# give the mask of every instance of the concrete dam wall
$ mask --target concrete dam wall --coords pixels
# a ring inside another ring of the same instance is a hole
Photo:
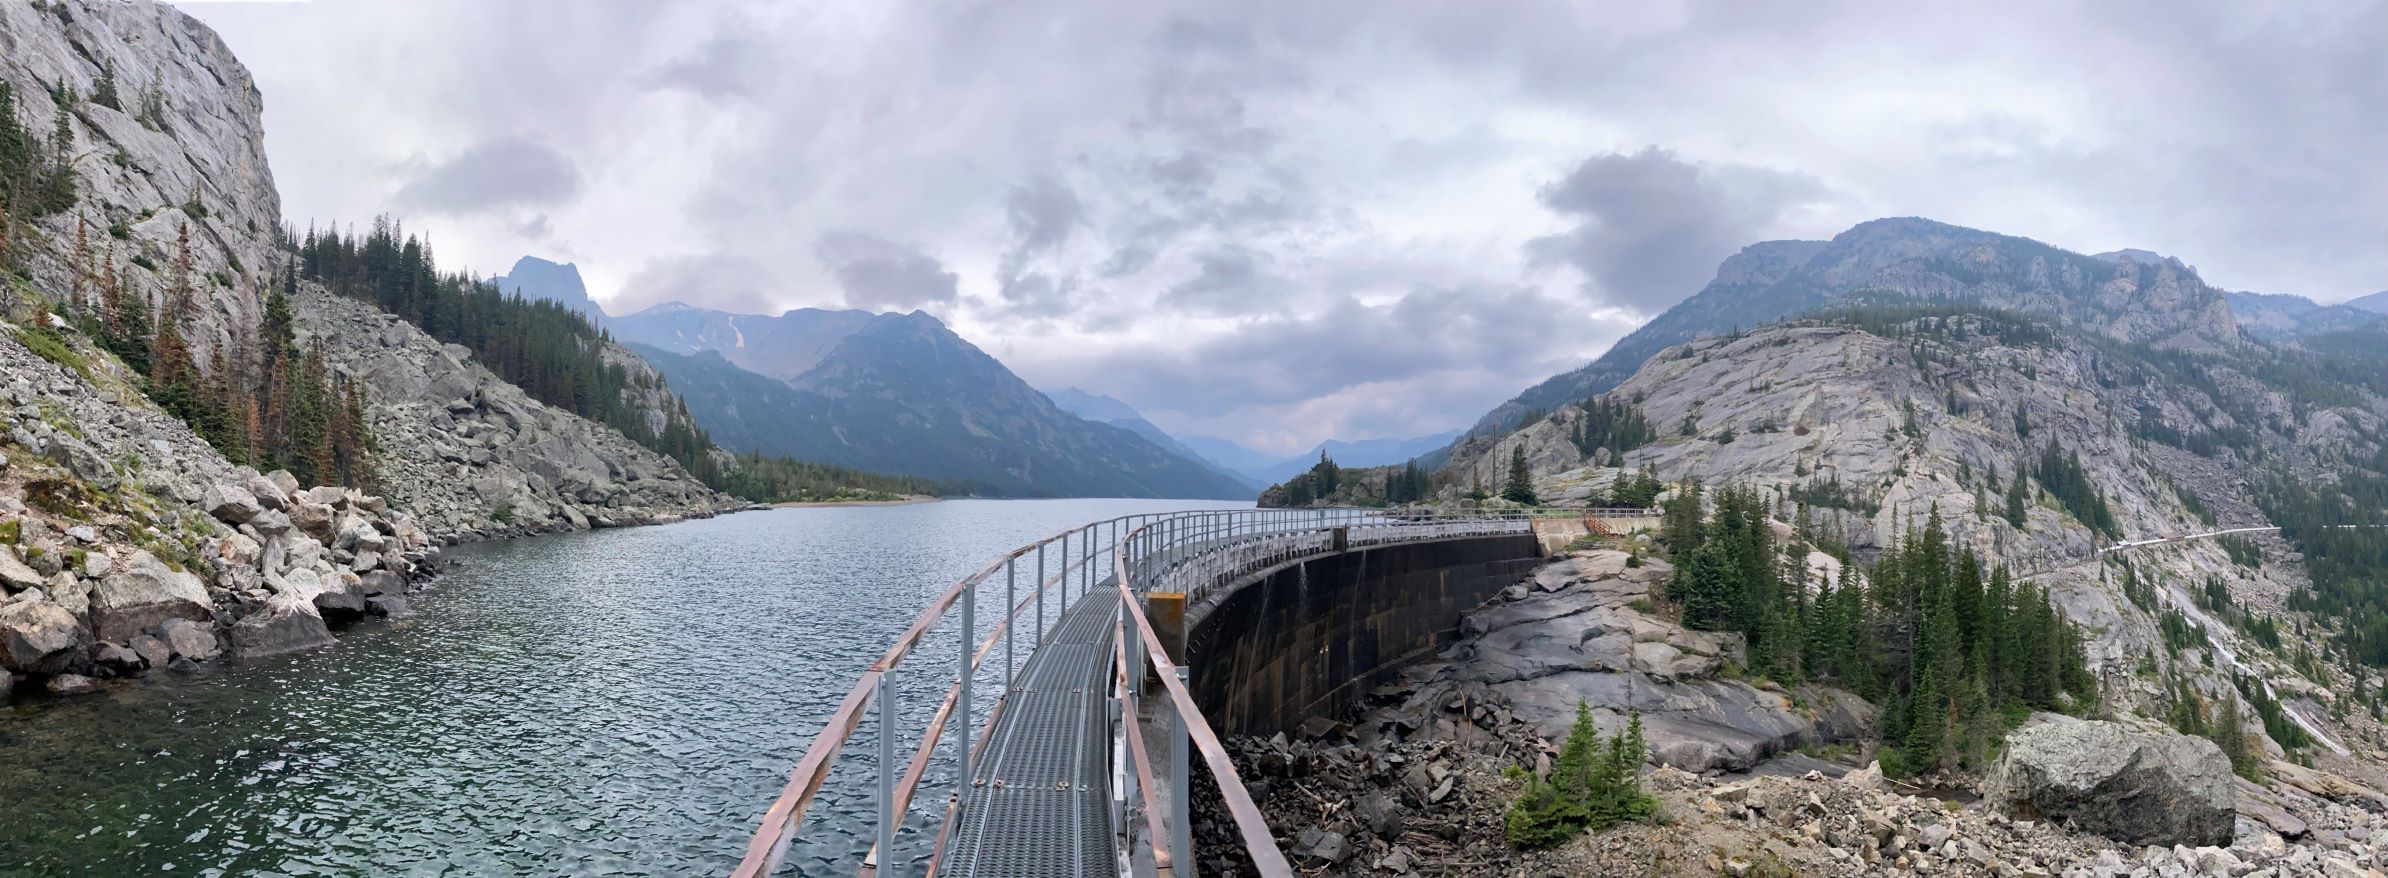
[[[1311,715],[1341,716],[1372,688],[1391,679],[1404,665],[1432,655],[1455,638],[1461,614],[1526,576],[1544,560],[1543,548],[1532,534],[1512,534],[1356,549],[1290,564],[1241,582],[1223,596],[1190,610],[1186,657],[1192,693],[1215,730],[1229,735],[1289,732]]]

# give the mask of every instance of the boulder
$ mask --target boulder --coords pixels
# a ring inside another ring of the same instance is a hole
[[[83,629],[72,614],[56,603],[38,601],[34,602],[16,602],[0,605],[0,667],[26,674],[58,673],[68,668],[83,642]]]
[[[301,531],[319,538],[329,538],[332,534],[332,526],[336,512],[330,506],[315,503],[310,500],[302,499],[291,506],[289,516],[292,526]]]
[[[221,655],[222,649],[214,627],[210,624],[181,619],[173,619],[160,626],[160,637],[174,654],[195,661],[213,660]]]
[[[308,502],[329,507],[335,507],[343,504],[346,500],[346,490],[336,486],[317,486],[306,491],[304,496]]]
[[[170,646],[160,638],[145,634],[135,637],[129,645],[130,649],[140,657],[149,669],[162,668],[168,665],[174,655]]]
[[[2236,818],[2233,771],[2227,758],[2211,740],[2168,732],[2145,732],[2117,723],[2098,721],[2054,721],[2018,730],[2008,736],[2005,750],[1984,780],[1983,797],[1991,806],[2021,820],[2067,819],[2082,829],[2135,845],[2222,846],[2230,843]]]
[[[92,650],[92,659],[94,664],[117,676],[135,676],[147,669],[147,664],[139,654],[127,646],[114,643],[99,643]]]
[[[268,538],[288,533],[294,525],[288,513],[279,509],[266,511],[247,523],[261,535]]]
[[[89,599],[93,632],[102,640],[124,641],[170,619],[211,620],[215,609],[203,583],[193,574],[173,569],[146,551],[138,551],[119,571],[101,580]]]
[[[217,560],[226,567],[247,568],[254,568],[258,566],[262,549],[256,541],[242,534],[235,533],[221,539],[216,552]]]
[[[359,584],[359,578],[349,573],[335,573],[321,576],[322,588],[315,595],[312,602],[327,623],[346,624],[361,618],[367,611],[367,596]]]
[[[65,696],[91,694],[100,690],[100,683],[90,677],[77,674],[61,674],[51,678],[46,687],[52,694]]]
[[[208,488],[202,498],[201,506],[210,515],[223,522],[236,525],[249,522],[266,510],[257,497],[246,488],[228,485],[217,485]]]
[[[395,619],[411,618],[414,614],[406,596],[399,594],[372,595],[366,599],[368,611],[372,615]]]
[[[263,478],[275,486],[285,498],[295,494],[299,488],[299,483],[294,475],[285,470],[276,470],[264,475]]]
[[[18,559],[15,549],[0,547],[0,587],[4,587],[7,591],[15,591],[42,586],[45,577]]]
[[[289,501],[288,492],[269,476],[256,476],[245,481],[245,488],[265,510],[276,510],[283,508]]]
[[[393,595],[402,594],[406,591],[406,582],[399,575],[385,569],[366,572],[360,576],[360,587],[367,596]]]
[[[114,567],[114,559],[103,551],[94,550],[84,553],[81,575],[93,579],[104,578],[112,572]]]
[[[230,627],[227,635],[235,654],[247,658],[277,655],[329,646],[335,641],[314,603],[291,594],[277,594]]]

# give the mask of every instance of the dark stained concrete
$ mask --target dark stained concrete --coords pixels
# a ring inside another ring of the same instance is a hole
[[[1433,654],[1454,639],[1463,613],[1528,575],[1545,557],[1535,536],[1518,534],[1474,537],[1335,553],[1289,565],[1240,584],[1225,596],[1191,609],[1188,651],[1192,693],[1213,729],[1224,735],[1289,733],[1308,716],[1341,716],[1369,689],[1389,680],[1405,665]]]

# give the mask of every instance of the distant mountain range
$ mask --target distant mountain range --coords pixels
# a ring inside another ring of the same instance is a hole
[[[590,301],[575,267],[526,256],[496,282],[506,292],[557,301],[585,313],[658,368],[718,446],[737,451],[757,451],[847,467],[947,480],[996,496],[1089,496],[1251,499],[1258,488],[1204,463],[1147,423],[1140,429],[1096,422],[1068,413],[930,315],[800,309],[773,316],[731,314],[672,302],[615,318]]]
[[[1202,465],[1235,480],[1255,496],[1269,484],[1211,459],[1190,447],[1146,419],[1133,408],[1114,398],[1085,391],[1073,386],[1057,391],[1045,391],[1046,396],[1062,409],[1089,421],[1106,424],[1130,431],[1179,456]]]
[[[1113,424],[1138,433],[1169,449],[1254,485],[1256,491],[1305,471],[1317,463],[1322,453],[1346,467],[1369,467],[1399,464],[1443,448],[1463,433],[1458,430],[1410,438],[1383,438],[1354,441],[1327,440],[1302,453],[1289,457],[1258,451],[1226,439],[1202,436],[1175,437],[1163,431],[1126,403],[1111,397],[1071,387],[1045,393],[1063,409],[1090,420]]]

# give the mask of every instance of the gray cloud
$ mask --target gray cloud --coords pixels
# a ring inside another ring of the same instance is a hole
[[[391,198],[400,209],[450,214],[472,214],[517,207],[552,207],[567,204],[581,193],[580,174],[570,161],[550,147],[515,135],[483,142],[431,167],[402,186]]]
[[[1265,266],[1251,250],[1235,246],[1223,246],[1195,256],[1197,274],[1171,286],[1163,300],[1171,307],[1192,313],[1221,316],[1236,316],[1276,310],[1289,288],[1288,282]]]
[[[768,47],[744,34],[725,30],[716,34],[689,54],[673,59],[655,70],[651,79],[657,87],[681,89],[714,99],[751,97],[759,90],[774,60]]]
[[[815,256],[833,273],[844,292],[847,306],[875,310],[906,310],[932,304],[949,303],[956,300],[958,277],[938,260],[910,246],[860,232],[838,231],[822,235],[815,243]]]
[[[935,301],[962,332],[1043,382],[1103,389],[1208,432],[1281,435],[1288,446],[1361,431],[1461,426],[1519,388],[1598,352],[1623,325],[1697,288],[1735,249],[1766,237],[1821,238],[1880,215],[1920,215],[2092,251],[2132,246],[2182,255],[2223,285],[2336,299],[2388,286],[2388,162],[2388,58],[2376,50],[2388,3],[2285,7],[2207,0],[2020,5],[1992,0],[1928,6],[1857,0],[1805,4],[1615,3],[1533,0],[1489,6],[1420,0],[1120,4],[1065,0],[876,3],[864,14],[799,14],[759,0],[677,4],[616,0],[422,0],[401,4],[192,4],[242,56],[267,99],[269,147],[288,216],[354,223],[394,207],[460,265],[506,265],[523,252],[575,254],[595,291],[752,311],[833,302]],[[468,152],[528,131],[560,152],[577,188],[541,204],[425,162]],[[1437,300],[1431,290],[1466,290],[1549,330],[1501,340],[1471,328],[1459,340],[1510,346],[1456,357],[1433,328],[1390,331]],[[1199,355],[1298,360],[1310,349],[1341,352],[1364,370],[1204,364],[1240,393],[1177,393]],[[1328,314],[1419,355],[1399,362],[1343,347]],[[857,228],[894,243],[808,259],[785,254]],[[435,59],[401,81],[364,75],[414,57]],[[753,272],[724,270],[691,252],[754,260]],[[1042,351],[1106,349],[1066,363]]]
[[[740,254],[715,253],[702,255],[679,254],[652,259],[640,267],[622,287],[622,293],[605,303],[609,314],[628,314],[663,302],[676,301],[742,313],[776,313],[781,281],[778,271],[752,258]]]
[[[1823,188],[1811,179],[1756,169],[1706,167],[1679,159],[1673,152],[1653,147],[1632,154],[1618,153],[1592,157],[1540,192],[1543,204],[1578,223],[1571,231],[1530,241],[1529,250],[1538,261],[1570,264],[1585,273],[1589,298],[1655,314],[1698,290],[1713,274],[1718,262],[1772,230],[1787,208],[1819,197]]]

